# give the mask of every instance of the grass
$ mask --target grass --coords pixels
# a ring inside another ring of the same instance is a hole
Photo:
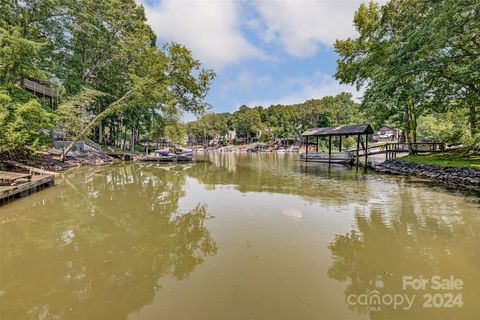
[[[399,160],[408,161],[416,163],[422,163],[435,164],[441,166],[464,167],[474,169],[480,169],[480,155],[469,154],[457,152],[453,152],[449,153],[448,152],[444,153],[441,153],[425,155],[414,155],[403,157]]]

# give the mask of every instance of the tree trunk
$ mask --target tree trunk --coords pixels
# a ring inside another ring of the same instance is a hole
[[[411,130],[410,115],[410,111],[408,106],[405,102],[404,107],[404,114],[405,128],[405,132],[406,140],[408,148],[409,154],[413,154],[413,150],[411,144],[412,140],[411,139]]]
[[[64,161],[68,152],[73,148],[78,141],[82,138],[103,119],[108,116],[111,112],[115,111],[115,107],[121,104],[132,92],[132,90],[127,91],[121,98],[111,104],[102,112],[98,115],[74,138],[72,140],[68,146],[66,147],[61,156],[61,160]]]
[[[123,134],[122,145],[121,150],[124,151],[126,147],[127,139],[127,128],[126,123],[124,127]]]
[[[102,144],[103,143],[104,135],[104,127],[102,122],[99,127],[98,134],[98,140],[99,144]]]
[[[120,146],[120,142],[119,138],[120,139],[119,135],[120,131],[119,123],[118,119],[115,119],[114,126],[115,124],[115,147],[119,147]]]
[[[109,133],[108,144],[111,145],[113,140],[113,144],[114,142],[114,133],[113,129],[114,131],[113,124],[114,126],[114,121],[112,118],[109,125]]]
[[[134,152],[135,142],[135,133],[134,124],[131,130],[131,152]],[[135,125],[135,120],[134,123]]]
[[[476,133],[477,129],[477,115],[476,106],[473,101],[471,101],[469,107],[469,118],[470,128],[472,136]]]
[[[411,142],[416,143],[417,141],[417,118],[418,118],[416,113],[412,110],[411,109],[412,117],[412,131],[413,141]]]
[[[468,87],[467,96],[467,101],[469,109],[469,120],[470,130],[473,137],[477,132],[477,112],[476,108],[477,106],[480,102],[480,95],[475,85],[471,85]]]

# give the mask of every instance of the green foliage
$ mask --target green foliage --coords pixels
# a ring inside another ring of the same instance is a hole
[[[41,53],[45,46],[45,43],[37,42],[22,37],[19,28],[13,27],[8,30],[0,27],[0,84],[12,83],[26,77],[34,77],[40,79],[46,78],[47,73],[39,68],[42,58]]]
[[[476,129],[477,109],[480,102],[479,44],[480,44],[479,22],[480,3],[473,1],[459,1],[451,0],[433,1],[417,0],[391,0],[382,6],[373,2],[362,4],[355,14],[354,23],[360,37],[353,39],[336,40],[335,47],[340,57],[338,61],[336,77],[344,83],[354,84],[366,88],[362,104],[371,120],[378,124],[389,122],[403,127],[407,135],[407,141],[415,141],[418,122],[422,116],[438,112],[468,110],[463,116],[469,121],[472,135]]]
[[[467,149],[468,151],[478,155],[480,155],[480,133],[477,133],[473,136],[472,137]]]
[[[287,139],[300,140],[303,132],[308,128],[326,126],[335,126],[356,123],[363,123],[364,115],[358,104],[353,101],[351,94],[343,92],[335,96],[328,96],[321,99],[312,99],[300,104],[288,105],[272,105],[266,108],[259,106],[252,108],[242,105],[236,113],[206,114],[197,120],[187,123],[187,131],[190,136],[196,137],[198,141],[209,140],[217,136],[223,137],[231,130],[236,129],[237,137],[249,139],[261,130],[260,141],[265,142],[278,139]]]
[[[358,105],[352,99],[351,94],[343,92],[335,96],[327,96],[320,99],[315,99],[309,100],[298,106],[299,110],[299,116],[302,123],[303,129],[318,127],[333,126],[346,124],[359,123],[363,123],[363,116]]]
[[[265,108],[264,116],[262,120],[264,123],[264,127],[267,134],[263,134],[262,137],[263,139],[280,138],[293,138],[298,137],[301,124],[298,109],[298,107],[292,105],[288,106],[280,105],[273,105],[266,109]]]
[[[168,139],[173,142],[179,143],[183,143],[186,137],[186,130],[185,125],[177,121],[176,122],[170,123],[165,126],[164,132],[164,136]]]
[[[467,121],[465,117],[457,112],[449,112],[444,114],[434,113],[422,116],[418,119],[418,137],[420,140],[431,141],[440,141],[450,143],[456,143],[463,142],[467,143],[471,141],[470,132],[467,128]]]
[[[247,141],[252,135],[255,135],[257,131],[261,129],[261,118],[260,113],[258,109],[252,108],[242,105],[233,115],[233,123],[237,130],[237,136],[247,137]]]
[[[0,126],[2,129],[0,135],[0,152],[8,152],[31,153],[38,150],[48,144],[51,140],[52,130],[54,126],[54,114],[39,104],[37,100],[33,99],[25,103],[14,103],[10,97],[4,93],[0,93]]]
[[[466,167],[474,169],[480,169],[480,155],[476,154],[461,152],[451,152],[449,153],[445,153],[426,155],[413,155],[401,158],[402,161],[408,161],[416,163],[422,163],[435,164],[441,166]]]
[[[63,103],[59,105],[56,111],[58,127],[58,129],[62,130],[64,137],[68,139],[78,134],[85,125],[87,125],[88,120],[86,111],[87,107],[94,103],[98,98],[102,96],[102,92],[87,88],[83,88],[81,92],[76,95],[71,97]]]
[[[178,138],[182,134],[176,125],[165,131],[167,122],[179,118],[182,112],[203,113],[208,109],[205,99],[209,86],[214,77],[214,71],[202,69],[200,61],[194,58],[187,47],[174,43],[169,43],[157,48],[155,35],[146,21],[144,9],[133,0],[108,0],[104,1],[84,0],[75,1],[47,0],[19,1],[5,0],[0,5],[0,86],[11,101],[2,96],[2,104],[10,106],[0,110],[3,122],[16,123],[14,132],[22,126],[15,122],[26,117],[17,113],[23,110],[22,105],[32,106],[35,96],[23,89],[23,79],[52,80],[62,96],[58,97],[61,102],[55,113],[58,128],[74,141],[85,136],[117,146],[124,146],[128,131],[132,133],[129,138],[132,148],[141,133],[155,135],[168,133]],[[20,139],[18,143],[26,143],[25,148],[37,149],[44,139]],[[4,143],[2,151],[14,146],[10,143]],[[50,123],[49,115],[53,113],[49,111],[44,124]]]
[[[187,125],[187,133],[200,139],[203,138],[211,139],[217,136],[225,136],[229,132],[231,124],[233,119],[231,115],[227,113],[213,114],[215,113],[208,113],[199,118],[197,121],[189,122]]]

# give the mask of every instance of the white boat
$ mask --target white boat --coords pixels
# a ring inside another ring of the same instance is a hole
[[[333,163],[344,164],[352,164],[354,161],[354,155],[350,152],[331,152],[331,156],[326,152],[312,152],[307,155],[303,152],[300,156],[300,160],[311,162]]]

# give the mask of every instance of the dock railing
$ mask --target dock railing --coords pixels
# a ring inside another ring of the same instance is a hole
[[[411,149],[414,154],[419,153],[425,153],[442,152],[446,150],[446,144],[443,142],[429,142],[405,143],[401,143],[391,142],[387,143],[378,145],[368,146],[366,150],[368,156],[372,155],[385,154],[387,159],[396,158],[396,153],[404,153],[409,152],[409,144],[411,147]],[[356,150],[353,150],[353,156],[361,156],[365,155],[365,149],[360,149],[358,155],[356,154]]]

